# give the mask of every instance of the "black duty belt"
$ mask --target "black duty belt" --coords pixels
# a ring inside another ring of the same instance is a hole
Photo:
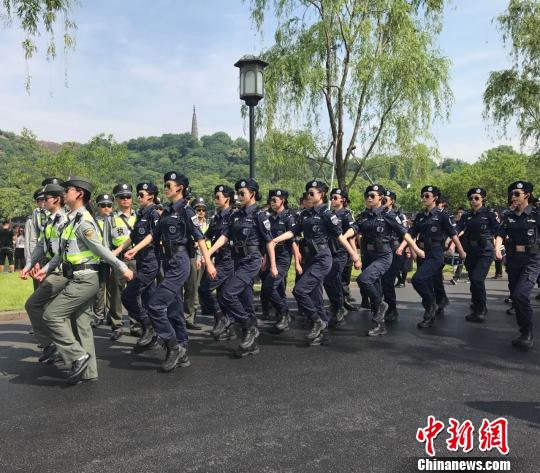
[[[367,251],[385,252],[391,250],[391,245],[388,243],[366,243],[365,246]]]
[[[540,245],[536,244],[530,245],[519,245],[511,243],[506,243],[505,246],[506,249],[509,254],[515,253],[519,253],[536,254],[540,253]]]
[[[492,248],[492,241],[486,238],[480,238],[476,239],[469,239],[467,240],[467,244],[471,247],[475,247],[484,248],[489,247],[487,248]]]
[[[234,253],[236,256],[243,257],[256,253],[260,253],[260,251],[259,246],[254,245],[236,244],[233,247]]]
[[[419,241],[417,242],[417,246],[422,249],[430,250],[431,249],[438,246],[443,247],[444,243],[442,240],[432,240],[429,242]]]
[[[99,271],[100,265],[98,264],[79,264],[75,265],[65,261],[62,264],[62,272],[63,276],[70,279],[73,278],[74,272],[78,271],[87,270]]]
[[[168,243],[164,243],[163,248],[164,248],[165,256],[169,258],[178,253],[181,252],[187,251],[187,249],[186,245],[177,243],[170,242]]]
[[[95,271],[99,270],[100,265],[98,264],[80,264],[76,265],[71,265],[73,270],[74,271],[78,271],[90,269]]]

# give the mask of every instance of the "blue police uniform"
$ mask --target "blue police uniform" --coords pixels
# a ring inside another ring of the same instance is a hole
[[[234,265],[232,257],[230,244],[219,249],[214,256],[214,262],[217,272],[216,278],[212,280],[205,271],[198,289],[199,301],[203,313],[211,314],[218,318],[222,316],[226,316],[224,308],[218,305],[218,299],[214,294],[214,290],[219,294],[222,290],[225,282],[230,278],[234,270]],[[225,227],[229,226],[230,218],[233,211],[230,207],[220,211],[216,212],[211,221],[205,235],[207,239],[213,245],[216,241],[224,232]],[[223,314],[220,314],[220,309]]]
[[[532,346],[533,314],[530,299],[531,292],[540,274],[540,213],[529,204],[519,216],[512,210],[501,225],[497,235],[505,239],[506,257],[510,294],[516,314],[516,318],[519,329],[523,336],[527,337]]]
[[[441,209],[435,207],[431,211],[418,213],[409,231],[412,237],[418,239],[417,244],[425,253],[425,259],[417,258],[417,271],[412,279],[413,286],[422,299],[422,304],[426,309],[425,320],[429,320],[429,326],[437,309],[436,302],[435,286],[438,282],[437,279],[442,273],[442,268],[444,265],[444,246],[447,238],[456,235],[456,231],[447,213]],[[428,314],[428,308],[432,311]]]
[[[128,283],[121,296],[122,303],[127,310],[129,314],[141,324],[144,330],[148,330],[151,325],[151,321],[148,317],[148,305],[156,286],[155,282],[159,269],[159,257],[154,245],[148,245],[136,254],[136,266],[137,270],[136,277]],[[150,205],[145,208],[142,208],[137,211],[135,224],[130,234],[130,239],[134,245],[139,243],[150,234],[154,234],[160,217],[155,205]]]
[[[289,240],[275,245],[275,257],[278,273],[278,277],[274,278],[270,273],[269,268],[263,273],[262,282],[261,293],[260,297],[263,304],[270,302],[275,309],[279,319],[288,312],[288,308],[286,296],[286,278],[291,263],[292,251],[292,242]],[[292,231],[296,223],[293,215],[286,209],[278,214],[271,213],[268,217],[270,224],[270,232],[273,238],[277,237],[288,231]],[[266,265],[269,266],[269,261]]]
[[[391,266],[393,249],[392,244],[392,235],[396,234],[402,237],[408,232],[394,212],[388,212],[381,206],[371,210],[363,210],[353,225],[354,232],[362,234],[361,246],[362,254],[362,272],[356,281],[361,289],[370,299],[373,322],[381,325],[384,321],[384,307],[382,303],[382,288],[381,279]]]
[[[191,268],[189,250],[192,241],[204,240],[204,236],[197,222],[195,211],[189,206],[186,199],[183,198],[165,207],[154,233],[154,242],[157,248],[162,243],[164,252],[163,259],[164,276],[148,303],[148,314],[152,321],[156,334],[165,342],[177,342],[178,345],[187,347],[188,337],[183,311],[182,288],[190,273]]]
[[[433,284],[435,297],[437,306],[438,306],[437,311],[438,315],[443,315],[444,308],[448,305],[449,301],[445,290],[444,283],[444,277],[443,273],[444,267],[444,263],[440,270],[433,279]],[[454,216],[445,209],[440,210],[447,215],[451,224],[457,232],[457,227]],[[445,251],[446,249],[446,241],[444,244]]]
[[[233,244],[232,248],[234,267],[233,275],[228,278],[218,296],[218,300],[228,316],[241,325],[244,329],[257,326],[253,297],[253,282],[261,267],[261,254],[266,243],[272,240],[270,229],[270,223],[265,213],[258,210],[257,205],[255,204],[238,210],[232,214],[229,225],[225,227],[223,233]]]
[[[296,282],[293,293],[299,307],[312,322],[321,320],[327,325],[329,321],[329,315],[324,306],[323,297],[323,283],[332,266],[332,256],[329,244],[329,240],[342,234],[341,223],[338,217],[328,209],[324,203],[313,209],[305,209],[301,212],[298,225],[294,226],[293,233],[297,236],[303,233],[305,257],[303,273]]]
[[[332,317],[338,323],[342,321],[345,301],[342,280],[342,274],[346,266],[349,255],[345,248],[341,245],[335,237],[331,237],[329,241],[332,257],[332,265],[330,270],[324,280],[324,288],[330,301],[332,310]],[[343,234],[353,225],[352,213],[346,208],[342,208],[334,212],[340,223]]]
[[[384,298],[384,300],[388,305],[388,311],[384,321],[393,321],[397,315],[397,300],[395,288],[395,282],[403,266],[404,255],[397,255],[396,251],[402,242],[403,238],[402,234],[392,231],[390,238],[390,245],[392,248],[392,261],[390,267],[383,276],[381,281]],[[397,219],[400,224],[405,228],[406,217],[402,212],[391,210],[389,212],[393,212],[392,217]]]
[[[485,280],[495,256],[494,247],[494,237],[499,233],[499,224],[494,213],[482,206],[478,211],[470,211],[464,214],[461,218],[457,229],[464,232],[461,238],[461,241],[467,256],[464,263],[469,276],[472,307],[472,313],[467,316],[467,320],[472,321],[483,321],[487,311],[486,303],[487,301],[485,285]],[[474,189],[475,193],[486,195],[482,189]]]

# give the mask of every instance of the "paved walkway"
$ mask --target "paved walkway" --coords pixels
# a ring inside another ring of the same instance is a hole
[[[418,428],[425,427],[428,414],[448,423],[448,418],[471,419],[477,431],[484,417],[493,420],[501,416],[508,418],[510,455],[514,471],[538,471],[540,428],[540,331],[537,327],[538,344],[532,352],[524,353],[511,348],[510,341],[517,333],[513,317],[505,314],[506,281],[489,281],[489,322],[484,325],[473,325],[463,321],[468,308],[468,283],[446,287],[452,303],[433,329],[421,332],[416,326],[422,309],[411,286],[398,290],[400,319],[390,327],[388,336],[372,339],[362,335],[370,325],[367,310],[350,314],[346,326],[333,332],[330,346],[307,348],[302,339],[307,328],[300,322],[283,336],[274,335],[264,328],[260,341],[261,352],[258,356],[236,361],[231,355],[236,343],[214,343],[207,334],[193,335],[190,344],[191,367],[163,375],[155,371],[164,352],[157,350],[140,357],[129,354],[135,339],[128,337],[111,343],[104,328],[95,331],[100,375],[99,382],[68,388],[55,369],[37,363],[38,352],[25,320],[0,322],[0,396],[1,416],[0,471],[88,473],[103,472],[390,472],[413,471],[414,458],[425,456],[423,446],[414,439]],[[445,448],[446,435],[440,435],[435,442],[438,457],[451,455]],[[476,446],[467,457],[483,455]]]

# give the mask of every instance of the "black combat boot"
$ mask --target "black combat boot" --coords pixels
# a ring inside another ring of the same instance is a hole
[[[252,355],[258,354],[260,351],[258,346],[256,342],[255,342],[251,344],[251,346],[246,349],[243,349],[239,348],[236,352],[236,357],[241,358],[243,358]]]
[[[340,306],[342,307],[339,307],[335,315],[336,325],[340,326],[345,324],[345,317],[347,313],[347,312],[344,306]]]
[[[361,305],[360,305],[362,309],[369,309],[371,308],[370,303],[368,299],[369,298],[362,298],[361,303]]]
[[[161,372],[170,372],[174,370],[180,363],[184,363],[184,366],[189,366],[189,361],[187,357],[187,351],[184,347],[179,345],[175,339],[165,342],[166,356],[161,366]]]
[[[242,350],[245,350],[249,348],[256,340],[259,335],[259,332],[256,326],[251,326],[244,331],[242,339],[239,344],[239,348]]]
[[[44,348],[43,351],[42,355],[38,358],[39,363],[47,362],[57,351],[56,345],[55,345],[51,343]]]
[[[437,302],[436,305],[437,305],[436,316],[444,316],[444,311],[445,307],[449,304],[449,300],[445,295],[442,300]]]
[[[319,317],[317,317],[317,318],[313,320],[312,328],[308,334],[306,335],[306,339],[311,341],[312,340],[316,339],[327,326],[327,323],[324,321]]]
[[[423,320],[417,324],[419,328],[428,328],[433,326],[434,321],[437,311],[438,307],[436,303],[427,304],[423,304],[425,308],[425,311],[423,315]]]
[[[367,332],[367,335],[371,337],[379,336],[387,334],[387,331],[385,327],[385,323],[383,322],[375,325],[372,329]]]
[[[212,335],[214,331],[215,331],[219,324],[220,319],[224,318],[224,315],[222,311],[221,310],[217,310],[215,314],[213,314],[214,318],[214,323],[211,331]]]
[[[277,322],[275,326],[276,330],[277,330],[281,332],[287,330],[289,327],[289,320],[290,322],[289,313],[287,309],[285,312],[279,314],[279,321]]]
[[[308,346],[316,346],[325,345],[329,344],[330,341],[328,329],[323,329],[320,333],[315,339],[311,340],[308,344]]]
[[[379,324],[384,323],[384,317],[386,310],[388,306],[382,299],[378,299],[372,302],[371,309],[373,323]]]
[[[467,321],[472,322],[482,323],[485,322],[487,313],[487,307],[485,306],[479,309],[473,309],[472,313],[471,313],[466,316],[465,317]]]
[[[390,323],[396,321],[399,316],[399,314],[396,306],[394,305],[390,306],[389,304],[388,309],[387,309],[384,316],[384,320],[386,323]]]
[[[532,349],[533,345],[533,334],[531,330],[524,330],[526,331],[522,331],[521,335],[517,338],[513,340],[512,341],[512,346],[526,350]]]
[[[344,302],[344,308],[349,311],[356,311],[356,307],[347,299],[345,299]]]
[[[221,318],[218,320],[216,325],[214,329],[211,333],[215,340],[219,340],[222,335],[227,332],[227,330],[231,327],[231,323],[229,319],[224,315],[222,314]]]
[[[136,344],[136,347],[143,349],[152,347],[157,343],[157,338],[150,320],[146,319],[142,324],[142,328],[143,332],[142,335]]]

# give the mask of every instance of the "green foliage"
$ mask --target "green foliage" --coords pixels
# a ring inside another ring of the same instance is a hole
[[[74,49],[75,43],[73,32],[78,28],[70,17],[70,12],[76,0],[1,0],[0,5],[0,18],[6,19],[8,24],[16,21],[19,28],[25,33],[25,38],[22,44],[26,60],[29,61],[37,51],[35,39],[40,35],[40,25],[44,28],[48,38],[46,56],[47,60],[53,60],[57,54],[55,36],[55,29],[60,21],[63,25],[63,40],[64,52]],[[26,80],[26,87],[29,92],[31,78],[28,73]]]
[[[126,181],[134,184],[149,180],[161,188],[163,174],[174,169],[189,176],[193,196],[204,196],[210,211],[213,211],[213,188],[221,182],[232,186],[240,178],[246,177],[248,169],[248,143],[242,139],[233,140],[226,133],[220,132],[194,140],[189,134],[165,135],[158,137],[139,138],[123,143],[116,143],[112,136],[98,135],[85,144],[64,143],[56,153],[39,144],[32,132],[24,129],[21,135],[0,131],[0,218],[24,217],[33,209],[32,195],[46,176],[66,178],[70,175],[82,175],[90,178],[96,186],[94,194],[110,192],[116,183]],[[406,153],[398,155],[377,154],[366,160],[364,171],[349,190],[353,211],[362,211],[364,204],[363,191],[370,182],[377,182],[397,193],[399,206],[408,211],[420,210],[420,189],[427,184],[438,185],[449,198],[451,209],[468,205],[466,194],[469,188],[479,186],[488,189],[488,204],[497,207],[506,207],[506,191],[508,184],[518,179],[526,179],[535,183],[540,182],[540,155],[520,154],[507,145],[486,151],[476,163],[470,164],[454,159],[440,160],[437,152],[422,143],[409,148]],[[257,176],[264,199],[271,188],[280,187],[289,191],[291,206],[295,207],[307,181],[318,176],[331,184],[331,170],[328,159],[318,155],[319,145],[311,133],[289,133],[273,131],[257,143]]]
[[[336,145],[335,171],[340,186],[350,187],[360,174],[365,160],[375,152],[389,147],[394,149],[409,147],[418,136],[426,135],[430,124],[436,116],[445,116],[452,97],[448,84],[448,60],[440,54],[434,42],[440,30],[443,1],[365,0],[251,0],[251,15],[260,30],[267,12],[271,11],[278,21],[274,45],[262,55],[270,63],[266,70],[264,110],[267,132],[288,124],[293,120],[302,120],[309,130],[321,125],[321,109],[326,119],[324,125],[330,127],[332,140]],[[357,144],[362,148],[359,161],[352,161],[353,151]],[[349,119],[354,128],[345,141],[345,123]]]
[[[485,116],[501,127],[504,135],[509,123],[515,119],[521,136],[522,144],[529,142],[538,149],[540,141],[540,2],[536,0],[510,0],[507,11],[502,15],[498,19],[505,43],[510,44],[513,61],[512,67],[505,70],[491,72],[484,92]]]
[[[56,154],[40,145],[35,136],[27,130],[23,130],[22,136],[0,131],[0,216],[10,218],[23,216],[29,213],[33,207],[32,197],[35,190],[39,188],[42,180],[46,177],[56,176],[65,179],[71,175],[87,176],[96,186],[96,193],[110,191],[115,183],[131,178],[127,161],[127,145],[116,143],[111,136],[99,135],[86,144],[65,143]]]

